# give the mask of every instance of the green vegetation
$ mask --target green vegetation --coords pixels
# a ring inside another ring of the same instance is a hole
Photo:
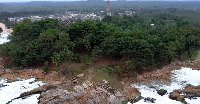
[[[19,70],[23,69],[23,66],[19,66],[21,67],[13,67],[13,70]]]
[[[198,55],[198,51],[192,51],[191,54],[190,58],[191,60],[195,60],[196,56]]]
[[[149,70],[162,65],[168,63],[172,61],[176,58],[185,59],[188,57],[194,59],[196,55],[197,50],[200,46],[200,29],[191,22],[174,15],[166,14],[159,14],[156,18],[146,19],[142,17],[137,15],[129,16],[112,16],[114,17],[107,16],[101,21],[88,20],[84,21],[78,21],[67,27],[59,20],[51,19],[46,19],[38,21],[32,22],[31,20],[27,19],[20,23],[16,25],[13,29],[14,30],[11,37],[10,36],[11,41],[7,43],[0,46],[0,54],[5,56],[9,56],[14,63],[18,66],[40,65],[41,66],[46,66],[43,68],[45,72],[50,69],[45,68],[50,64],[53,63],[57,66],[61,65],[62,61],[70,61],[81,62],[87,64],[90,62],[96,62],[103,54],[107,57],[113,58],[117,58],[121,64],[114,66],[110,68],[104,68],[105,70],[117,73],[121,72],[136,71],[140,71]],[[70,67],[70,71],[74,74],[76,69]]]
[[[59,67],[56,67],[52,68],[52,70],[59,71],[61,69]]]
[[[70,71],[69,75],[70,77],[75,76],[79,74],[80,74],[84,73],[87,68],[82,68],[75,66],[70,66],[69,69],[69,73]]]
[[[101,16],[105,16],[106,14],[106,1],[98,2],[74,1],[76,2],[56,2],[39,1],[35,2],[31,2],[11,3],[0,3],[0,21],[5,23],[7,27],[8,26],[10,27],[17,25],[8,21],[8,18],[13,17],[25,17],[29,16],[38,15],[40,16],[45,15],[62,14],[66,12],[81,13],[94,13]],[[200,12],[199,1],[186,1],[182,2],[178,1],[143,1],[141,2],[141,6],[140,13],[138,8],[139,2],[137,1],[129,1],[123,2],[115,1],[111,1],[111,7],[112,15],[115,16],[120,14],[118,13],[124,13],[127,11],[131,11],[134,13],[138,14],[143,17],[149,19],[159,14],[164,13],[175,15],[177,15],[183,18],[193,20],[194,24],[200,26],[200,21],[198,17],[200,16]],[[100,12],[103,11],[105,12]]]
[[[43,66],[40,68],[44,71],[42,72],[48,72],[49,71],[49,67],[45,66]]]
[[[10,64],[6,64],[2,66],[6,69],[10,69],[11,67],[11,65]]]
[[[3,30],[0,26],[0,33],[4,31]]]

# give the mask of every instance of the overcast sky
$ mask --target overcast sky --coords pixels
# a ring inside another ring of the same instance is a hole
[[[85,0],[0,0],[0,2],[22,2],[35,1],[87,1]],[[200,1],[200,0],[151,0],[154,1]],[[148,0],[140,0],[143,1],[150,1]],[[117,0],[113,0],[115,1],[117,1]],[[107,0],[103,0],[105,1]],[[110,0],[112,1],[114,1],[112,0]],[[134,0],[136,1],[138,0]],[[129,0],[127,0],[127,1],[128,1]]]
[[[0,2],[23,2],[36,1],[77,1],[75,0],[0,0]],[[82,0],[77,0],[80,1]],[[85,0],[83,0],[83,1],[84,1]]]

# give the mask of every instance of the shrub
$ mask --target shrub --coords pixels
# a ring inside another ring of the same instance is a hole
[[[195,60],[196,56],[198,55],[198,51],[194,51],[190,52],[190,58],[191,60]]]
[[[102,70],[110,75],[111,73],[112,75],[113,70],[111,69],[114,69],[110,66],[102,66],[101,69]]]
[[[134,64],[132,60],[127,60],[125,63],[124,67],[128,70],[133,69],[135,69],[132,67],[134,67],[133,63]]]
[[[49,70],[50,69],[46,66],[43,66],[42,69],[44,72],[48,72]]]
[[[11,65],[10,64],[6,64],[2,66],[6,69],[10,69],[11,67]]]
[[[82,55],[81,60],[84,64],[85,63],[89,62],[92,58],[87,55],[83,56]]]
[[[119,73],[120,71],[120,67],[119,66],[115,66],[114,69],[115,73]]]
[[[181,61],[184,60],[188,59],[189,57],[187,50],[186,53],[185,51],[182,55],[181,53],[180,59]]]

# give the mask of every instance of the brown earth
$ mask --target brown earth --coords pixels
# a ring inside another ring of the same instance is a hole
[[[12,32],[14,31],[11,29],[6,28],[5,24],[1,23],[0,24],[1,29],[2,27],[3,32],[13,33]]]
[[[44,73],[43,70],[39,69],[26,69],[13,71],[12,69],[3,69],[5,70],[1,70],[0,73],[0,77],[2,78],[6,78],[10,81],[13,81],[17,79],[15,78],[20,78],[25,79],[33,77],[38,78],[40,79],[38,80],[48,81],[46,82],[62,81],[62,80],[61,76],[60,78],[58,72],[54,71],[51,71],[47,73]]]
[[[195,70],[199,70],[200,68],[200,52],[199,52],[195,60],[193,61],[188,60],[184,61],[174,60],[176,61],[171,62],[171,64],[166,65],[159,69],[153,70],[155,71],[147,72],[146,72],[142,74],[138,74],[135,80],[133,80],[133,83],[143,83],[145,84],[151,81],[153,81],[157,80],[169,82],[171,79],[171,71],[173,70],[177,70],[182,68],[180,67],[189,67]]]
[[[80,73],[79,75],[72,77],[67,76],[67,73],[66,75],[61,73],[61,71],[68,73],[69,69],[69,64],[63,65],[61,70],[59,71],[49,71],[48,73],[44,73],[40,68],[28,69],[18,70],[4,69],[3,66],[4,62],[3,58],[0,58],[0,77],[3,78],[8,78],[8,80],[16,80],[16,78],[21,78],[26,79],[32,77],[38,78],[49,83],[45,85],[56,85],[56,84],[60,85],[52,89],[47,89],[50,91],[47,91],[43,89],[41,91],[42,93],[40,97],[40,104],[48,102],[54,103],[59,102],[66,102],[66,97],[69,98],[68,101],[75,104],[80,103],[78,104],[87,103],[85,102],[89,103],[100,102],[98,103],[113,102],[118,101],[122,102],[122,97],[124,101],[125,99],[134,100],[139,100],[135,98],[140,98],[140,94],[138,90],[134,88],[130,88],[130,84],[139,82],[144,84],[155,80],[170,81],[171,75],[171,71],[174,70],[180,69],[182,67],[190,67],[194,69],[200,69],[200,65],[197,64],[200,62],[200,53],[199,53],[194,61],[187,61],[181,62],[177,60],[168,65],[164,66],[161,68],[150,72],[146,72],[142,74],[138,74],[136,78],[128,78],[124,79],[120,82],[120,81],[115,83],[124,83],[123,84],[124,89],[116,89],[109,85],[105,79],[104,83],[100,83],[90,82],[93,80],[90,80],[95,74],[91,68],[94,68],[96,64],[97,65],[99,66],[108,65],[112,63],[111,61],[107,59],[103,61],[101,59],[100,61],[93,64],[89,64],[89,70],[87,70],[87,73]],[[71,66],[86,67],[82,65],[73,63],[75,64],[71,64]],[[32,92],[29,92],[24,95],[29,94],[36,92],[34,91],[40,91],[40,87],[39,90],[37,89],[32,90]],[[182,96],[177,96],[178,100],[180,101],[182,100]],[[105,76],[99,76],[100,78]],[[71,100],[74,99],[75,97],[75,100]],[[83,80],[81,81],[78,80]],[[92,87],[89,86],[91,85]]]

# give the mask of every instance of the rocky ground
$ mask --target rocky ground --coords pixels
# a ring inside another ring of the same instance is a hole
[[[118,89],[111,86],[109,82],[106,80],[104,80],[100,82],[93,82],[92,79],[94,76],[95,78],[93,70],[88,70],[87,74],[82,73],[72,77],[64,76],[65,72],[62,71],[65,69],[63,69],[59,71],[50,71],[46,73],[41,69],[40,68],[19,70],[5,69],[3,68],[4,60],[3,58],[0,58],[1,69],[0,72],[0,78],[6,78],[11,81],[13,81],[18,80],[15,78],[19,78],[26,79],[32,77],[38,78],[38,79],[43,81],[47,83],[46,84],[40,87],[27,92],[21,94],[18,98],[19,98],[33,94],[39,93],[41,94],[39,98],[39,104],[53,104],[57,103],[66,104],[84,104],[82,103],[91,104],[95,104],[99,103],[106,104],[104,103],[115,104],[120,104],[124,101],[131,100],[138,100],[141,96],[140,92],[135,88],[133,88],[129,85],[126,87]],[[96,76],[100,79],[105,76]],[[120,80],[119,82],[115,82],[117,83],[121,83]]]
[[[13,33],[12,32],[14,31],[11,29],[6,28],[5,24],[1,23],[0,24],[1,29],[2,27],[3,32]]]
[[[188,85],[183,89],[179,89],[175,90],[174,91],[170,93],[169,98],[171,98],[171,99],[179,101],[185,104],[187,104],[187,101],[186,103],[185,98],[189,98],[190,99],[198,97],[200,97],[200,86],[196,86]]]
[[[38,78],[46,82],[45,85],[28,92],[23,93],[20,97],[21,97],[37,93],[41,93],[39,99],[39,103],[42,104],[60,103],[65,104],[94,104],[98,103],[103,104],[107,103],[108,104],[120,104],[128,100],[132,100],[134,102],[140,100],[142,97],[138,89],[131,87],[129,83],[142,83],[144,84],[155,80],[170,81],[171,75],[171,71],[179,69],[182,67],[190,67],[194,69],[200,69],[200,65],[198,64],[200,61],[200,52],[194,61],[187,61],[181,62],[177,60],[168,65],[154,71],[144,73],[139,75],[135,78],[127,78],[131,82],[127,82],[127,79],[116,83],[123,83],[123,88],[118,89],[110,85],[110,83],[106,80],[104,80],[100,83],[96,82],[92,82],[91,80],[92,72],[88,75],[83,73],[72,77],[71,78],[67,77],[63,77],[63,75],[58,71],[51,71],[45,74],[40,68],[36,69],[27,69],[19,70],[15,71],[10,69],[3,69],[3,58],[0,58],[0,78],[8,78],[8,80],[16,80],[16,78],[22,78],[24,79],[32,77]],[[170,98],[174,100],[180,101],[186,104],[184,98],[196,97],[200,96],[200,86],[194,86],[188,85],[185,89],[181,90],[176,90],[170,94]],[[166,93],[164,89],[157,92],[161,95]],[[152,102],[156,99],[148,98],[142,98]]]
[[[116,89],[109,85],[110,84],[106,81],[105,81],[102,83],[98,83],[87,81],[89,80],[82,82],[84,83],[78,83],[78,79],[83,76],[78,75],[78,76],[72,78],[64,82],[64,81],[51,82],[44,85],[40,87],[27,92],[21,94],[19,98],[33,94],[39,93],[41,94],[39,98],[39,104],[121,104],[126,101],[131,100],[135,101],[140,99],[141,97],[139,90],[130,86],[124,87],[124,88],[125,89],[121,90]]]
[[[144,83],[148,83],[148,82],[156,80],[160,80],[169,82],[171,79],[171,71],[173,70],[177,70],[181,68],[182,67],[189,67],[193,69],[199,70],[200,68],[200,52],[199,52],[195,60],[193,61],[188,60],[184,61],[180,62],[182,61],[176,60],[174,61],[170,64],[162,67],[162,68],[154,70],[154,71],[144,73],[140,75],[137,75],[136,81],[135,79],[134,82]]]

